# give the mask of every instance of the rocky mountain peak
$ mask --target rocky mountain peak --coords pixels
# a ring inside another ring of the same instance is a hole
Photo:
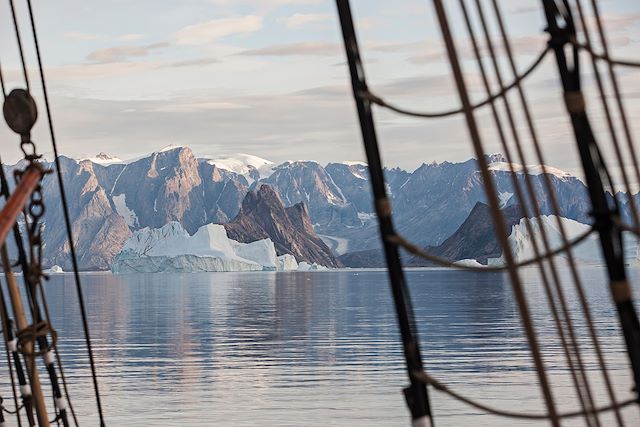
[[[242,203],[240,214],[245,215],[249,215],[254,212],[267,209],[271,212],[284,211],[284,205],[279,195],[271,186],[262,184],[258,186],[255,191],[248,192]]]
[[[291,254],[299,261],[315,263],[329,267],[341,266],[339,262],[313,229],[306,206],[302,203],[286,208],[275,190],[268,185],[263,184],[257,189],[246,194],[239,213],[235,219],[225,225],[228,235],[232,239],[244,243],[248,243],[266,238],[270,238],[274,242],[278,255]]]
[[[485,160],[488,164],[495,163],[500,163],[505,162],[507,161],[503,154],[501,153],[494,153],[490,154],[485,154]]]

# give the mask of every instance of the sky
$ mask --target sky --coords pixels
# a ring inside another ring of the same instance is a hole
[[[198,156],[222,156],[242,151],[278,162],[289,160],[315,160],[322,162],[364,159],[334,1],[326,0],[120,0],[33,0],[60,151],[75,158],[104,152],[126,159],[158,150],[170,144],[189,145]],[[371,90],[396,104],[421,111],[434,111],[458,107],[459,102],[430,0],[351,0]],[[474,157],[463,118],[429,120],[410,118],[376,108],[375,117],[385,164],[413,170],[423,162],[459,161]],[[577,174],[579,166],[572,136],[561,101],[557,71],[550,55],[525,84],[548,163]],[[525,69],[545,45],[543,16],[537,0],[502,0],[519,68]],[[630,0],[600,1],[614,56],[638,59],[640,36],[640,2]],[[8,88],[24,87],[8,2],[0,2],[0,61]],[[456,1],[446,2],[473,100],[479,101],[485,96]],[[24,0],[15,0],[33,90],[43,113],[34,52]],[[620,69],[619,74],[635,135],[640,135],[638,94],[640,70]],[[584,76],[592,120],[597,131],[604,130],[602,112],[597,107],[591,69],[587,57],[583,57]],[[488,152],[500,151],[496,132],[486,108],[477,115]],[[18,159],[18,138],[0,125],[4,159],[8,161]],[[43,153],[50,150],[43,114],[33,134]],[[511,76],[502,57],[503,73],[510,82]],[[472,0],[466,3],[473,12]],[[476,33],[481,30],[475,19]],[[483,0],[489,13],[489,1]]]

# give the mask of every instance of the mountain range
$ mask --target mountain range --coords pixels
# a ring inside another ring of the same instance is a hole
[[[231,238],[244,241],[286,230],[279,252],[295,253],[304,261],[324,259],[326,264],[338,265],[337,256],[347,265],[361,266],[374,263],[370,256],[357,256],[379,248],[379,236],[371,197],[367,165],[359,162],[338,162],[322,165],[314,161],[289,161],[278,164],[247,154],[215,158],[197,158],[189,147],[171,146],[133,161],[126,162],[102,153],[92,158],[76,159],[61,157],[61,169],[69,198],[71,219],[81,270],[106,270],[132,233],[145,227],[159,228],[175,220],[191,235],[205,224],[224,223]],[[424,163],[413,172],[391,167],[384,171],[394,211],[394,220],[398,231],[423,247],[441,245],[459,229],[477,204],[486,202],[482,181],[475,159],[462,162]],[[43,265],[71,266],[56,180],[50,175],[45,178],[44,191],[48,206],[44,219]],[[549,168],[549,176],[560,201],[562,217],[588,224],[590,204],[585,186],[581,180],[557,169]],[[501,154],[486,156],[504,208],[514,205],[512,175]],[[538,196],[544,194],[542,174],[535,168],[530,172],[534,189]],[[551,212],[549,200],[543,197],[540,206],[543,215]],[[276,195],[283,207],[277,215],[267,218],[279,208],[273,200]],[[514,179],[524,182],[524,175],[518,171]],[[5,167],[8,173],[21,164]],[[321,243],[329,247],[328,252],[323,249]],[[255,209],[259,200],[261,209]]]

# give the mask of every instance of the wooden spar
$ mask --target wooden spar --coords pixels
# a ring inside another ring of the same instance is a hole
[[[18,331],[29,327],[16,280],[11,270],[11,265],[6,247],[4,243],[7,236],[14,226],[25,205],[38,186],[43,175],[43,170],[38,166],[33,164],[26,169],[12,195],[8,199],[6,204],[0,212],[0,242],[2,246],[0,255],[15,319]],[[38,372],[36,368],[34,356],[26,356],[26,366],[31,385],[31,390],[38,420],[38,425],[42,427],[49,426],[48,416]],[[24,348],[27,353],[33,353],[33,343],[25,343]]]
[[[0,212],[0,244],[4,244],[6,238],[8,234],[12,229],[20,213],[24,208],[27,201],[38,186],[43,175],[43,171],[39,166],[31,165],[26,170],[12,195],[8,199],[6,204]]]
[[[7,286],[13,310],[14,316],[18,330],[22,330],[29,327],[24,308],[15,277],[12,272],[7,250],[4,244],[0,250],[0,255],[6,279]],[[36,368],[36,358],[32,355],[26,355],[26,366],[31,385],[31,390],[39,427],[47,427],[50,425],[38,372]],[[27,354],[34,352],[33,342],[24,342],[24,349]],[[35,172],[37,177],[40,173],[35,169],[30,168],[27,172],[31,170]],[[0,215],[4,215],[5,207]],[[24,201],[23,203],[18,206],[24,206]],[[24,177],[28,177],[26,172]],[[11,223],[8,230],[12,227]],[[3,236],[6,237],[6,231]],[[13,195],[9,200],[13,199]]]

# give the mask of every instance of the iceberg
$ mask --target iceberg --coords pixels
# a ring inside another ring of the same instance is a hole
[[[320,265],[316,263],[310,263],[312,264],[303,261],[299,263],[298,267],[298,271],[322,271],[329,270],[329,268],[325,266]]]
[[[224,225],[216,224],[209,224],[202,227],[192,236],[179,223],[174,221],[158,229],[145,228],[136,232],[129,238],[120,252],[115,256],[112,266],[112,272],[121,273],[186,272],[270,271],[286,271],[299,269],[295,256],[287,254],[278,257],[273,241],[268,238],[248,243],[241,243],[228,238]]]
[[[508,240],[516,262],[521,262],[529,260],[535,257],[532,237],[525,223],[526,219],[522,218],[519,223],[513,226]],[[544,227],[550,247],[552,251],[562,247],[562,238],[559,230],[557,216],[544,215],[543,216],[529,219],[532,231],[538,244],[540,253],[545,253],[540,228]],[[603,264],[597,233],[594,233],[572,248],[573,257],[577,262],[585,264]],[[569,240],[573,240],[589,230],[590,226],[561,216],[562,223]],[[489,266],[501,266],[505,264],[503,256],[487,260]],[[559,257],[566,257],[566,253],[560,253]]]
[[[43,273],[48,274],[59,274],[64,273],[63,268],[58,265],[53,265],[51,268],[43,270]]]

